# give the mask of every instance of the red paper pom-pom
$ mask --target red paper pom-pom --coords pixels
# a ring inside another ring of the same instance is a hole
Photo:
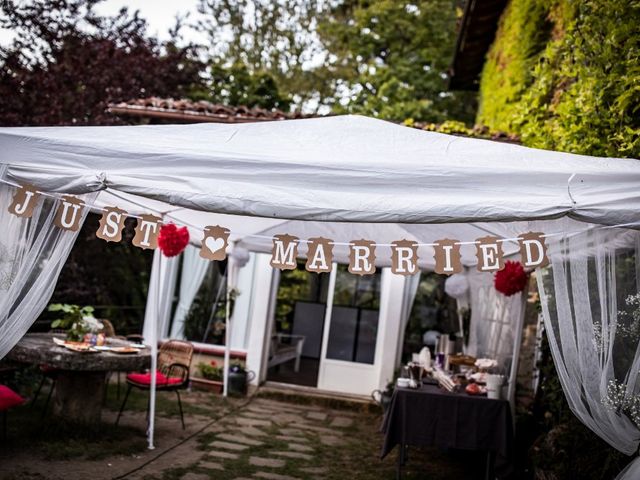
[[[506,261],[504,269],[496,273],[494,284],[496,290],[507,296],[510,296],[523,291],[527,285],[528,279],[528,275],[520,262],[512,261]]]
[[[158,242],[158,246],[164,255],[168,257],[172,257],[181,253],[187,247],[189,240],[189,233],[187,227],[178,228],[175,224],[170,223],[162,226],[160,229],[157,241]]]

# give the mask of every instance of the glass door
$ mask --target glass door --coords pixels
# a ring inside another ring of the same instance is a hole
[[[296,270],[285,270],[280,273],[274,323],[270,340],[268,344],[267,373],[267,380],[284,383],[316,387],[322,348],[326,305],[329,285],[329,274],[318,274],[309,272],[304,269],[304,263],[300,263]]]
[[[370,385],[376,385],[377,380],[375,367],[379,320],[381,280],[380,271],[368,276],[361,276],[350,274],[345,265],[334,265],[329,284],[329,293],[327,302],[330,307],[326,311],[323,346],[318,379],[318,387],[322,389],[361,394],[370,392]]]

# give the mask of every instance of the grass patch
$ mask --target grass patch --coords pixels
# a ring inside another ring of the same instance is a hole
[[[38,451],[41,456],[48,460],[98,460],[115,455],[130,455],[144,450],[146,446],[144,431],[137,429],[123,426],[117,427],[109,423],[102,423],[94,427],[52,419],[48,413],[41,421],[44,402],[40,401],[32,408],[29,404],[11,410],[8,421],[6,449],[17,451],[21,450]]]
[[[233,404],[233,400],[226,399],[219,395],[198,393],[198,404],[191,401],[190,393],[186,391],[181,391],[180,394],[182,402],[182,406],[185,417],[192,415],[202,415],[209,416]],[[158,391],[156,397],[156,411],[158,415],[170,417],[179,416],[179,409],[178,400],[175,392],[163,391]],[[132,388],[128,398],[124,411],[131,411],[146,412],[148,407],[149,392],[136,388]],[[111,383],[108,387],[105,407],[116,412],[120,409],[127,388],[126,384],[121,387],[119,399],[117,396],[117,386]]]

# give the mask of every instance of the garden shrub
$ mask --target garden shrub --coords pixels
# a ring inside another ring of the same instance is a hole
[[[503,14],[494,43],[488,54],[480,83],[480,103],[477,122],[492,129],[517,134],[526,146],[593,155],[640,158],[640,2],[636,0],[584,0],[579,2],[567,0],[512,0]]]

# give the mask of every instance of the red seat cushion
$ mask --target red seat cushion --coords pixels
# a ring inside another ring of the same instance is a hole
[[[150,386],[151,382],[151,373],[131,373],[127,375],[127,380],[137,384],[146,386]],[[182,383],[182,378],[178,377],[167,377],[160,372],[156,372],[156,386],[174,385]]]
[[[0,412],[22,404],[25,401],[24,398],[19,395],[8,387],[0,384]]]

